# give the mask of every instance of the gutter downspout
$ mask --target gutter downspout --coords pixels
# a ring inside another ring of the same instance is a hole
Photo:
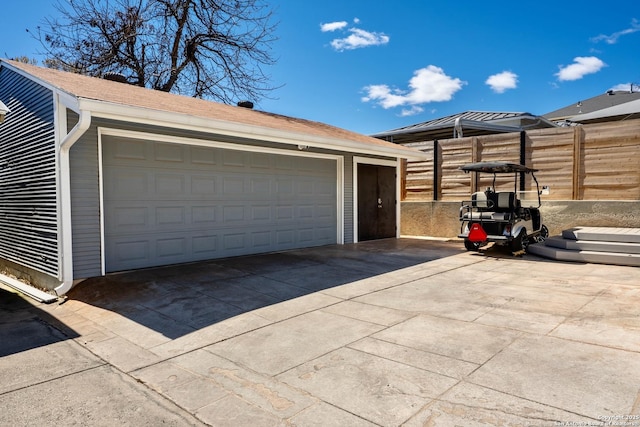
[[[91,123],[91,113],[86,110],[80,110],[78,123],[74,127],[64,138],[60,144],[59,150],[60,182],[60,191],[61,239],[60,239],[62,250],[62,283],[54,289],[56,293],[59,297],[64,295],[73,287],[72,231],[71,204],[70,154],[69,153],[71,148],[87,130]]]

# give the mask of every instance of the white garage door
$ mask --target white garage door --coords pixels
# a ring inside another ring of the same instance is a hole
[[[103,154],[105,253],[106,272],[110,272],[232,256],[331,244],[337,241],[337,217],[336,198],[337,169],[336,160],[163,143],[116,137],[103,137]]]

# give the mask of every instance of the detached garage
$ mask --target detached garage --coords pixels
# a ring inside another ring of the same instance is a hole
[[[226,257],[398,236],[399,232],[398,169],[401,159],[421,159],[422,152],[319,123],[145,89],[120,83],[3,60],[0,64],[0,99],[10,110],[0,128],[0,232],[0,256],[3,269],[62,295],[81,279],[121,271]]]

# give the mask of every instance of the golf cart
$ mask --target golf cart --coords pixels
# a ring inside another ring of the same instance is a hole
[[[480,162],[465,165],[459,168],[465,172],[486,173],[493,174],[492,186],[487,188],[484,192],[476,192],[471,195],[471,200],[463,201],[459,213],[459,219],[461,223],[461,231],[458,237],[463,238],[465,247],[468,251],[477,251],[491,241],[498,245],[508,246],[515,256],[524,253],[530,243],[540,242],[548,237],[548,228],[542,224],[542,217],[539,209],[541,205],[540,196],[541,192],[536,178],[534,174],[537,170],[520,164],[503,162]],[[534,192],[518,191],[518,179],[523,180],[526,174],[530,174],[536,185],[536,201],[521,200],[517,195]],[[496,191],[496,178],[498,174],[513,174],[514,180],[513,191]]]

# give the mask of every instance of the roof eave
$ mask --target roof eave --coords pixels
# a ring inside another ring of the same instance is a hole
[[[298,146],[302,144],[308,147],[351,152],[412,160],[422,160],[427,156],[419,150],[401,146],[393,147],[378,146],[362,142],[345,139],[333,138],[316,135],[242,123],[202,117],[181,113],[131,106],[84,98],[78,98],[79,109],[91,111],[93,117],[145,124],[208,133],[214,133],[226,136]]]
[[[574,122],[582,122],[590,120],[612,117],[623,116],[640,113],[640,98],[639,100],[635,100],[613,106],[588,113],[580,114],[568,118]]]
[[[372,137],[381,139],[390,136],[418,133],[434,131],[451,128],[453,127],[453,122],[447,123],[426,127],[419,128],[421,127],[408,128],[410,129],[405,128],[383,132],[378,133],[370,135]]]

